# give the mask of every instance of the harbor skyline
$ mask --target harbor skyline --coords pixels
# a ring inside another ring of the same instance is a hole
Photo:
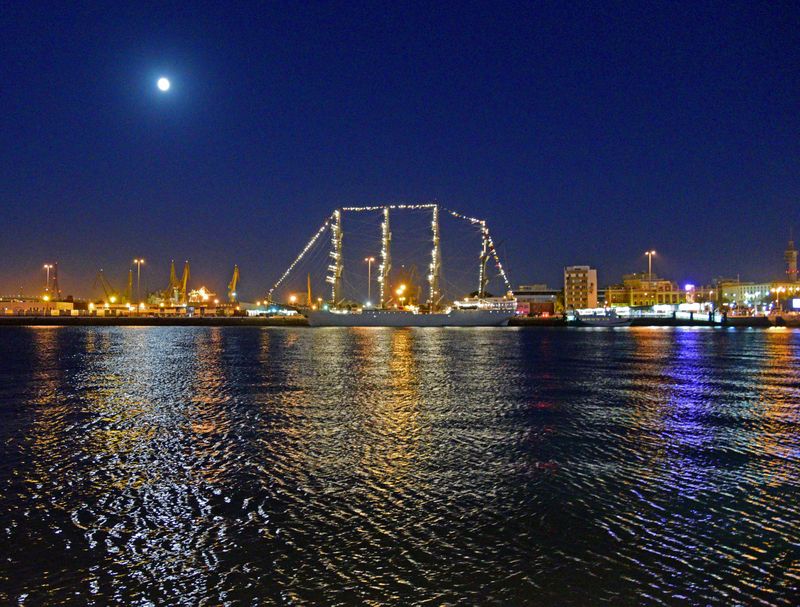
[[[800,171],[800,3],[622,2],[615,3],[326,1],[73,3],[44,0],[0,6],[0,421],[0,605],[529,606],[795,606],[800,592],[800,500]]]
[[[128,288],[135,289],[137,302],[173,283],[176,261],[131,259],[126,268],[114,268],[109,272],[101,267],[87,284],[74,284],[75,275],[68,269],[66,286],[57,262],[40,264],[34,273],[39,281],[28,290],[23,286],[12,292],[0,293],[0,297],[18,297],[39,298],[51,295],[53,280],[57,280],[57,288],[61,296],[87,301],[108,300],[110,292],[121,293],[125,290],[123,277],[128,276]],[[750,276],[738,273],[727,275],[721,273],[696,279],[694,274],[673,267],[669,258],[662,263],[662,255],[655,250],[646,251],[620,275],[610,276],[590,264],[596,275],[596,288],[601,291],[612,288],[628,275],[665,279],[674,282],[676,286],[711,287],[721,282],[764,283],[796,280],[797,251],[791,238],[781,249],[782,259],[777,255],[771,256],[771,268],[766,275]],[[213,276],[200,264],[205,271],[196,276],[192,269],[192,284],[188,283],[189,259],[183,264],[188,288],[207,288],[224,299],[226,277]],[[237,292],[235,299],[243,301],[268,300],[272,292],[268,285],[255,285],[242,289],[233,284]],[[574,263],[556,269],[559,274],[554,282],[543,281],[543,276],[513,276],[513,289],[530,284],[563,286],[563,272]],[[350,294],[357,300],[370,301],[369,293],[375,281],[371,273],[372,264],[377,260],[372,256],[368,269],[368,280],[363,285],[364,294]],[[289,300],[305,289],[300,287],[287,291],[284,297],[274,297],[275,302],[296,303]],[[9,282],[22,285],[31,284],[32,280],[23,277]],[[282,269],[275,269],[272,282],[283,280]],[[794,251],[794,272],[785,257]],[[320,280],[324,285],[324,272],[315,277],[318,286]],[[239,281],[239,266],[234,264],[235,278]],[[491,278],[498,282],[502,277],[495,271]],[[469,290],[466,286],[461,294],[465,295]],[[167,267],[173,275],[168,279]],[[227,282],[230,296],[231,282]]]
[[[235,263],[247,273],[245,288],[254,297],[290,259],[313,225],[335,205],[435,199],[493,221],[511,276],[556,284],[563,266],[587,262],[609,277],[639,269],[642,250],[657,249],[662,273],[695,283],[718,275],[768,279],[792,225],[798,226],[800,138],[794,115],[799,97],[790,80],[798,65],[797,8],[788,5],[679,7],[623,5],[616,11],[511,4],[506,11],[488,13],[475,4],[458,16],[424,6],[395,9],[342,5],[268,6],[256,15],[237,9],[206,7],[191,14],[165,4],[155,16],[145,7],[116,7],[99,14],[43,5],[4,7],[2,63],[10,86],[0,102],[4,159],[0,164],[5,236],[0,242],[0,292],[35,291],[41,264],[59,260],[64,282],[87,285],[100,268],[124,272],[132,258],[150,259],[146,273],[189,258],[204,282],[226,279]],[[157,86],[159,77],[170,80],[166,91]]]

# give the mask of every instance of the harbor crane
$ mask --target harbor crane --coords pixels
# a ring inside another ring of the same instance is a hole
[[[234,265],[233,274],[231,280],[228,285],[228,299],[231,304],[237,303],[238,299],[238,295],[236,290],[239,278],[239,272],[238,265]]]
[[[180,302],[184,304],[188,302],[188,290],[187,292],[189,276],[190,276],[189,262],[188,259],[185,263],[180,283]]]
[[[104,293],[106,302],[113,304],[118,302],[120,298],[117,292],[105,276],[103,270],[99,269],[95,279],[94,286],[95,289],[99,285]]]

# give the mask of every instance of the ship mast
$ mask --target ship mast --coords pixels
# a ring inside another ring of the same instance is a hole
[[[479,281],[478,298],[485,298],[486,285],[488,281],[486,267],[489,257],[489,241],[488,230],[485,221],[480,221],[481,243],[481,253],[479,259]]]
[[[326,281],[332,285],[332,302],[334,306],[341,300],[341,280],[343,269],[342,242],[341,211],[338,209],[333,213],[331,225],[331,241],[334,249],[329,254],[335,262],[327,267],[332,274],[326,277]]]
[[[430,311],[433,312],[437,306],[439,301],[439,285],[441,265],[440,237],[439,230],[439,208],[437,204],[432,207],[432,240],[433,246],[431,256],[430,272],[428,276],[430,288],[430,293],[428,302]]]
[[[391,256],[390,252],[391,236],[389,214],[389,207],[383,207],[383,220],[381,224],[382,243],[381,246],[381,262],[378,271],[378,277],[380,296],[380,307],[384,308],[387,302],[387,291],[389,275],[391,268]]]

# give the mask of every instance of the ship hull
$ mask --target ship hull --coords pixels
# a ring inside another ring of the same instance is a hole
[[[631,320],[618,318],[597,318],[593,319],[581,318],[575,321],[576,326],[593,327],[622,327],[631,325]]]
[[[312,311],[308,313],[309,325],[313,327],[434,327],[469,327],[492,326],[506,326],[513,315],[513,312],[494,310],[453,310],[447,313],[438,313],[422,314],[403,311],[367,310],[361,312],[345,313],[326,311]]]

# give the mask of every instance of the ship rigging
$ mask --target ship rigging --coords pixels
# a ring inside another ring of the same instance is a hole
[[[345,213],[380,213],[380,255],[377,268],[378,300],[377,306],[367,305],[380,310],[386,309],[393,298],[390,288],[390,274],[392,270],[392,214],[401,211],[422,211],[430,213],[430,256],[426,276],[426,296],[424,306],[426,312],[433,313],[443,309],[443,295],[441,287],[442,273],[442,259],[440,225],[442,215],[448,215],[477,229],[480,236],[480,248],[478,257],[477,288],[474,294],[476,304],[486,298],[489,279],[488,264],[493,260],[498,276],[502,279],[506,293],[510,299],[511,286],[491,235],[486,221],[443,207],[436,203],[400,204],[343,207],[335,210],[323,223],[271,288],[266,299],[273,302],[273,296],[301,262],[327,232],[330,238],[329,262],[325,279],[330,289],[329,307],[336,308],[345,302],[342,281],[344,270],[344,240],[343,217]]]

